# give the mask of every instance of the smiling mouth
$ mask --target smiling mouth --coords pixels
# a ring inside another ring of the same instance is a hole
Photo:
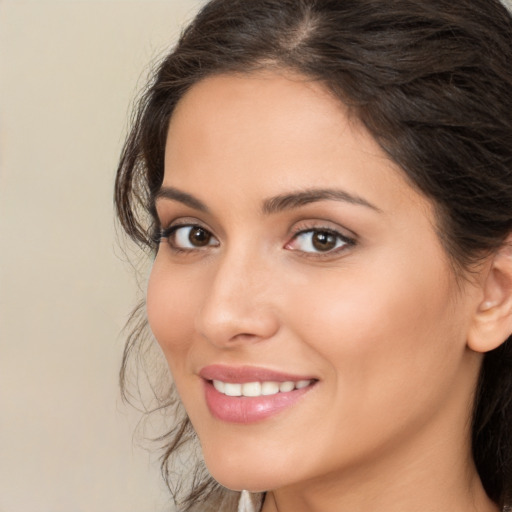
[[[280,381],[268,380],[244,382],[232,382],[215,379],[203,379],[206,404],[213,417],[225,422],[239,424],[247,424],[262,421],[294,406],[319,383],[317,379],[305,379]]]
[[[319,379],[312,375],[302,374],[292,374],[263,367],[245,366],[230,366],[219,364],[214,364],[200,368],[199,375],[203,382],[204,395],[207,407],[214,418],[228,423],[247,424],[264,420],[295,406],[319,384]]]
[[[219,380],[212,380],[213,387],[221,394],[231,397],[255,397],[276,395],[280,393],[285,393],[306,388],[316,382],[312,379],[307,380],[291,381],[286,381],[282,382],[272,381],[236,383],[226,382]]]

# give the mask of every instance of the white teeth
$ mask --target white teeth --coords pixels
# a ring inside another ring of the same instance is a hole
[[[257,382],[253,382],[249,383],[246,383],[242,384],[242,395],[248,397],[253,397],[260,396],[261,394],[261,383]]]
[[[243,395],[242,394],[242,385],[237,383],[224,383],[224,393],[228,396],[234,396],[234,397]]]
[[[295,387],[295,386],[294,382],[290,381],[287,381],[280,383],[279,388],[280,392],[287,392],[292,391]]]
[[[277,382],[272,382],[268,381],[270,382],[263,382],[261,388],[261,394],[265,396],[277,394],[279,391],[279,383]]]
[[[219,392],[228,396],[238,397],[242,396],[247,397],[267,396],[274,395],[280,392],[289,392],[295,389],[302,389],[309,386],[314,381],[310,380],[302,380],[295,382],[291,381],[279,382],[271,381],[242,383],[230,383],[217,380],[213,380],[213,386]]]
[[[297,389],[301,389],[306,387],[312,382],[309,380],[300,380],[302,381],[298,381],[295,385],[296,390]]]
[[[213,385],[216,390],[224,394],[225,386],[224,382],[217,380],[213,380]]]

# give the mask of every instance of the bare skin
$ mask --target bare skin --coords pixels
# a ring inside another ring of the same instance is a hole
[[[182,400],[200,440],[211,475],[228,488],[268,492],[262,512],[495,512],[499,509],[486,496],[470,455],[470,413],[483,352],[494,343],[477,328],[480,313],[501,298],[492,260],[483,265],[473,280],[458,283],[448,258],[437,236],[432,203],[412,188],[372,138],[321,85],[296,77],[268,73],[259,75],[210,77],[194,86],[180,102],[169,126],[163,188],[156,205],[164,234],[148,285],[147,303],[150,326],[164,352]],[[311,389],[291,406],[260,421],[238,423],[215,418],[205,399],[205,379],[199,375],[208,366],[253,367],[312,377]]]

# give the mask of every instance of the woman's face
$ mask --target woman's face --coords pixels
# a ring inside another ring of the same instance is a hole
[[[320,84],[295,77],[268,73],[243,76],[214,76],[195,85],[179,103],[170,123],[165,160],[165,177],[155,205],[164,232],[148,285],[147,304],[150,326],[167,359],[179,393],[200,440],[207,465],[216,479],[232,489],[262,490],[328,480],[373,465],[424,461],[465,445],[472,396],[480,359],[466,348],[466,334],[481,293],[475,285],[456,283],[448,259],[437,237],[432,204],[412,188],[371,137]]]

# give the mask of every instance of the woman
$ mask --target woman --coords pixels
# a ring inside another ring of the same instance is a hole
[[[168,434],[162,468],[184,510],[235,510],[241,489],[240,510],[285,511],[503,511],[512,504],[512,314],[512,18],[496,0],[214,0],[206,5],[159,68],[145,96],[122,156],[116,184],[116,206],[126,233],[156,254],[147,290],[147,315],[150,327],[168,363],[179,398],[169,395],[164,405],[174,408],[183,404],[187,414]],[[200,474],[179,494],[179,467],[173,465],[197,434],[210,477]],[[141,328],[130,338],[124,361],[140,344]]]

